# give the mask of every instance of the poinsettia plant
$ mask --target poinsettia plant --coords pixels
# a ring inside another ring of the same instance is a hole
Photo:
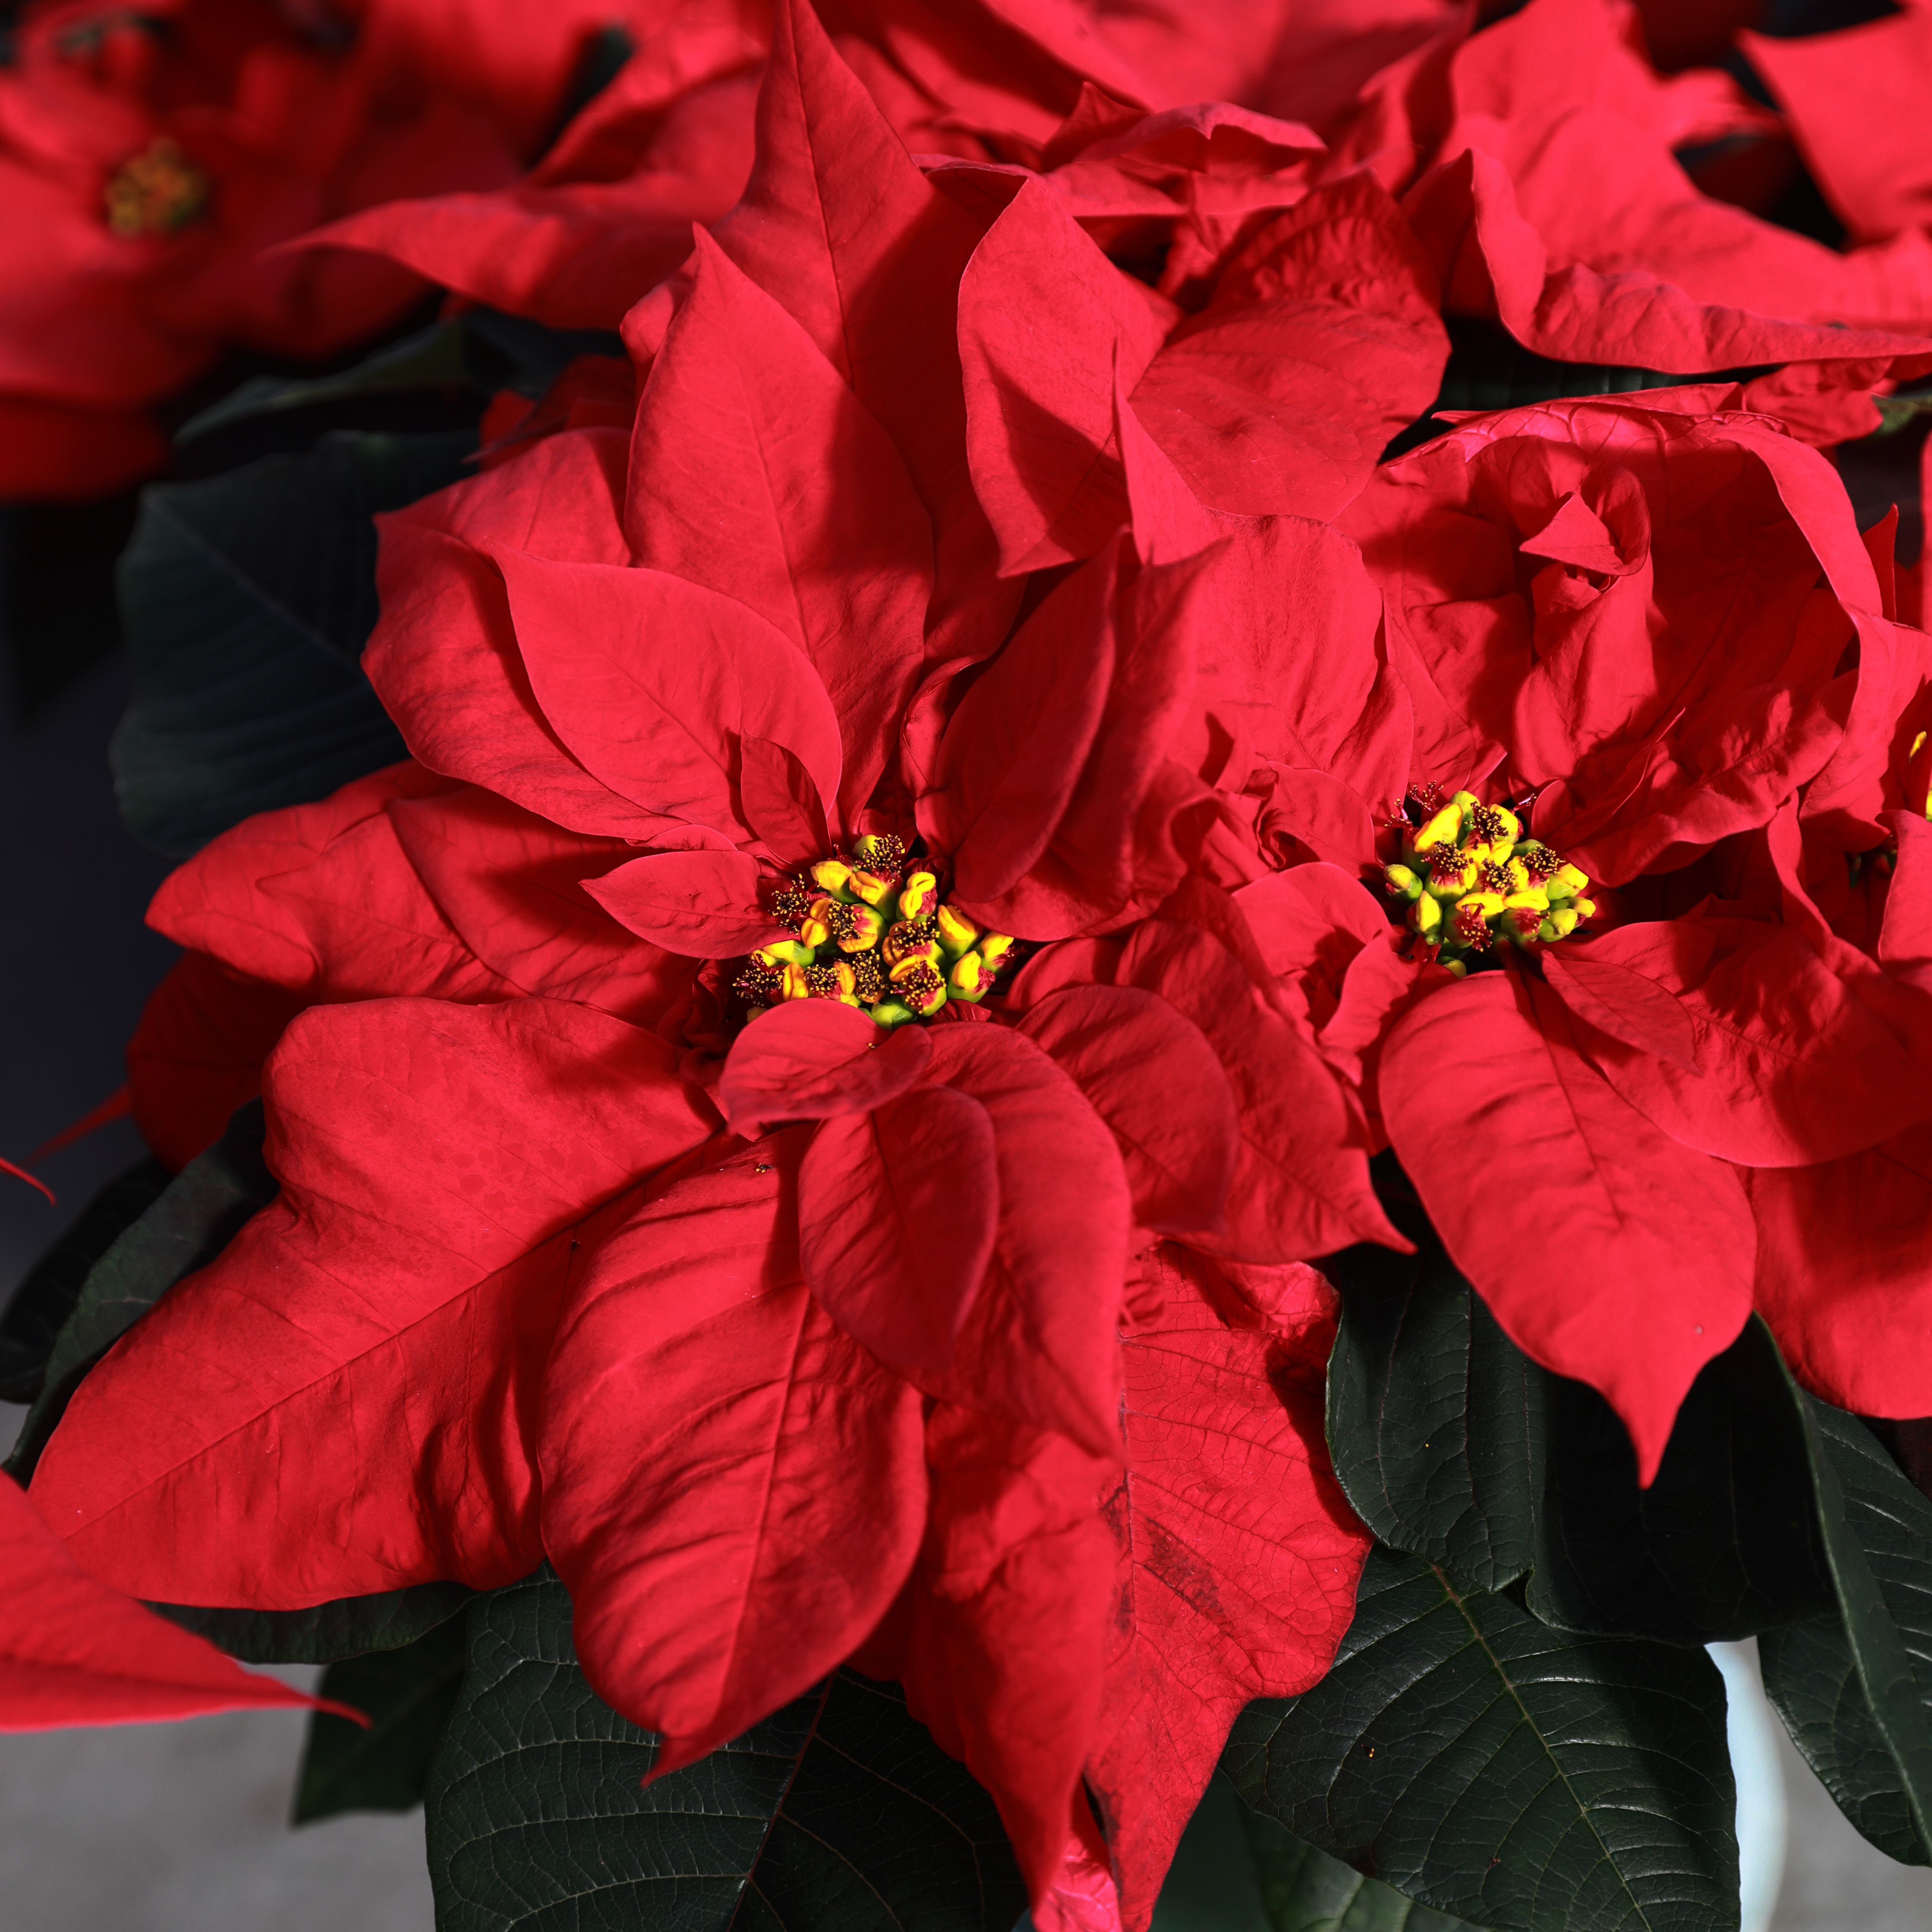
[[[183,951],[130,1043],[128,1104],[152,1150],[26,1278],[0,1324],[2,1393],[32,1404],[12,1463],[0,1724],[125,1720],[292,1696],[232,1662],[326,1664],[296,1815],[424,1802],[440,1924],[481,1927],[594,1912],[604,1924],[1145,1927],[1190,1819],[1228,1805],[1272,1923],[1557,1928],[1735,1926],[1739,1880],[1723,1684],[1704,1646],[1755,1636],[1771,1699],[1849,1816],[1894,1857],[1932,1856],[1932,1506],[1910,1472],[1932,1389],[1932,651],[1891,518],[1863,530],[1829,454],[1932,363],[1909,246],[1830,257],[1889,298],[1811,321],[1763,297],[1798,238],[1677,183],[1735,249],[1732,278],[1684,270],[1676,202],[1643,190],[1586,245],[1556,216],[1591,128],[1618,154],[1766,134],[1780,124],[1713,70],[1660,77],[1619,9],[1544,0],[1480,32],[1455,8],[1322,40],[1283,7],[1264,61],[1241,8],[1177,24],[1042,5],[637,9],[630,60],[524,179],[373,204],[272,258],[356,249],[452,292],[439,321],[320,381],[252,381],[184,428],[207,473],[151,487],[118,574],[134,685],[116,759],[129,824],[181,861],[148,916]],[[358,49],[438,45],[462,10],[370,7]],[[457,388],[474,404],[427,430],[409,408]]]

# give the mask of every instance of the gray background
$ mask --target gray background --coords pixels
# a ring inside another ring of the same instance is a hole
[[[419,1816],[356,1816],[290,1831],[286,1824],[304,1720],[298,1713],[239,1714],[172,1725],[0,1737],[0,1925],[18,1932],[428,1932],[433,1922]],[[167,866],[128,839],[113,811],[105,747],[122,702],[122,671],[107,663],[26,727],[9,716],[0,742],[0,1154],[16,1160],[109,1094],[122,1080],[121,1052],[148,990],[166,970],[172,949],[140,926],[140,910]],[[1932,1925],[1932,1872],[1896,1867],[1856,1836],[1787,1745],[1790,1856],[1774,1932],[1924,1932]],[[0,1293],[104,1181],[139,1156],[140,1142],[124,1122],[39,1166],[63,1197],[58,1211],[16,1182],[0,1186]],[[10,1442],[21,1412],[0,1406],[0,1441]],[[1168,1916],[1160,1932],[1191,1932]]]

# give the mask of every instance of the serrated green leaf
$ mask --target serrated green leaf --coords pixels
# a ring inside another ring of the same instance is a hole
[[[304,454],[271,456],[205,482],[150,486],[118,573],[133,692],[111,751],[123,818],[136,838],[175,858],[186,858],[219,832],[256,812],[324,796],[344,783],[404,756],[403,742],[361,671],[358,656],[376,617],[374,513],[403,506],[459,478],[475,437],[461,431],[425,436],[351,433],[328,436]]]
[[[422,1801],[430,1762],[460,1689],[467,1654],[466,1630],[462,1620],[451,1618],[407,1645],[335,1663],[324,1675],[319,1694],[360,1711],[370,1720],[367,1729],[326,1711],[313,1713],[293,1810],[293,1822],[302,1823],[355,1810],[408,1810]]]
[[[1327,1678],[1300,1698],[1252,1704],[1236,1724],[1222,1763],[1246,1802],[1320,1850],[1439,1912],[1504,1932],[1719,1932],[1738,1924],[1738,1868],[1722,1678],[1703,1652],[1641,1640],[1583,1637],[1550,1629],[1506,1594],[1463,1594],[1418,1559],[1378,1547],[1365,1567],[1354,1620]]]
[[[1832,1600],[1811,1495],[1804,1424],[1768,1330],[1754,1319],[1733,1346],[1706,1366],[1684,1400],[1655,1482],[1640,1488],[1627,1432],[1606,1401],[1586,1385],[1539,1370],[1508,1342],[1417,1210],[1391,1193],[1388,1205],[1418,1250],[1406,1256],[1378,1246],[1354,1249],[1324,1264],[1342,1292],[1342,1317],[1330,1367],[1328,1430],[1336,1473],[1353,1504],[1381,1540],[1442,1568],[1461,1589],[1492,1591],[1526,1576],[1526,1606],[1540,1618],[1563,1629],[1695,1644],[1738,1638],[1816,1616]]]
[[[150,1156],[136,1162],[100,1190],[70,1228],[42,1255],[16,1288],[0,1320],[0,1401],[31,1404],[40,1394],[50,1354],[60,1330],[72,1313],[88,1275],[114,1241],[154,1202],[172,1178],[165,1166]]]
[[[440,1932],[716,1932],[730,1926],[827,1932],[1008,1932],[1026,1906],[1024,1894],[990,1798],[910,1718],[897,1689],[844,1672],[698,1763],[646,1786],[656,1741],[603,1706],[574,1663],[567,1592],[548,1573],[474,1601],[468,1614],[469,1670],[431,1769],[427,1802],[428,1844]]]
[[[1928,1807],[1932,1798],[1932,1504],[1907,1478],[1870,1429],[1853,1416],[1805,1398],[1817,1468],[1820,1508],[1839,1603],[1837,1613],[1760,1639],[1766,1690],[1798,1747],[1852,1823],[1870,1841],[1902,1862],[1928,1863]]]
[[[41,1392],[30,1410],[6,1469],[24,1483],[82,1378],[110,1346],[180,1280],[213,1260],[254,1214],[274,1198],[279,1186],[261,1160],[264,1126],[261,1103],[256,1100],[238,1110],[222,1138],[176,1177],[146,1211],[116,1239],[91,1270],[49,1352]]]
[[[1270,1932],[1466,1932],[1466,1922],[1438,1912],[1355,1870],[1294,1836],[1272,1818],[1242,1806],[1242,1819]]]
[[[153,1604],[148,1606],[241,1660],[258,1664],[326,1664],[410,1646],[458,1616],[473,1594],[466,1586],[455,1582],[429,1582],[390,1592],[337,1600],[299,1610],[271,1611]]]

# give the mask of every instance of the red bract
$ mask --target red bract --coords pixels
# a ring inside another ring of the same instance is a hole
[[[0,1732],[158,1720],[238,1709],[314,1707],[362,1720],[359,1713],[308,1696],[274,1678],[248,1672],[207,1642],[101,1584],[82,1570],[12,1479],[0,1475],[0,1571],[7,1582],[0,1608]]]
[[[603,1696],[665,1736],[667,1767],[708,1752],[849,1658],[888,1672],[998,1801],[1045,1925],[1144,1921],[1176,1839],[1241,1704],[1313,1682],[1345,1628],[1365,1540],[1328,1477],[1318,1432],[1330,1301],[1305,1259],[1362,1238],[1397,1241],[1368,1186],[1360,1006],[1401,1000],[1425,974],[1354,929],[1337,946],[1262,942],[1233,888],[1266,880],[1298,834],[1370,850],[1370,806],[1392,810],[1408,774],[1401,690],[1379,652],[1377,598],[1352,544],[1319,524],[1262,516],[1162,563],[1173,526],[1141,507],[1019,626],[967,474],[956,311],[978,231],[919,174],[802,6],[790,7],[760,114],[769,137],[743,208],[627,328],[644,373],[634,430],[566,429],[384,523],[382,620],[366,662],[418,760],[228,833],[167,884],[153,917],[193,950],[148,1017],[134,1066],[141,1118],[172,1152],[212,1136],[244,1073],[251,1024],[298,1006],[262,1078],[280,1198],[89,1376],[40,1462],[35,1492],[95,1574],[164,1600],[295,1606],[440,1576],[498,1585],[551,1560],[572,1590],[579,1654]],[[1378,914],[1364,888],[1343,878],[1306,922]]]
[[[235,345],[299,358],[333,353],[396,316],[420,292],[421,284],[392,266],[349,255],[265,257],[261,251],[350,208],[461,185],[495,188],[515,175],[518,158],[489,114],[360,50],[342,52],[304,38],[274,8],[250,0],[178,0],[139,16],[88,0],[28,8],[17,27],[14,58],[0,75],[0,187],[9,207],[10,266],[0,313],[0,495],[82,496],[120,486],[158,465],[164,448],[145,410]]]

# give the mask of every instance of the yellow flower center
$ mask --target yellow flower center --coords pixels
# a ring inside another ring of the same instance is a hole
[[[832,998],[866,1011],[880,1025],[891,1027],[932,1018],[950,1001],[977,1004],[991,989],[1015,942],[1010,936],[983,932],[941,898],[936,875],[909,861],[902,842],[889,834],[858,839],[850,858],[830,857],[782,881],[770,899],[772,916],[796,937],[760,949],[748,959],[732,988],[753,1016],[789,998]]]
[[[188,158],[177,142],[166,136],[157,136],[145,150],[128,159],[110,177],[104,191],[106,223],[111,232],[124,238],[174,235],[200,217],[206,210],[212,189],[208,176]]]
[[[1464,791],[1444,803],[1432,789],[1412,799],[1420,823],[1404,833],[1403,861],[1384,868],[1384,889],[1408,906],[1407,923],[1442,963],[1460,975],[1503,940],[1524,949],[1567,938],[1595,914],[1586,874],[1546,845],[1525,837],[1520,819],[1508,806],[1486,805]]]

